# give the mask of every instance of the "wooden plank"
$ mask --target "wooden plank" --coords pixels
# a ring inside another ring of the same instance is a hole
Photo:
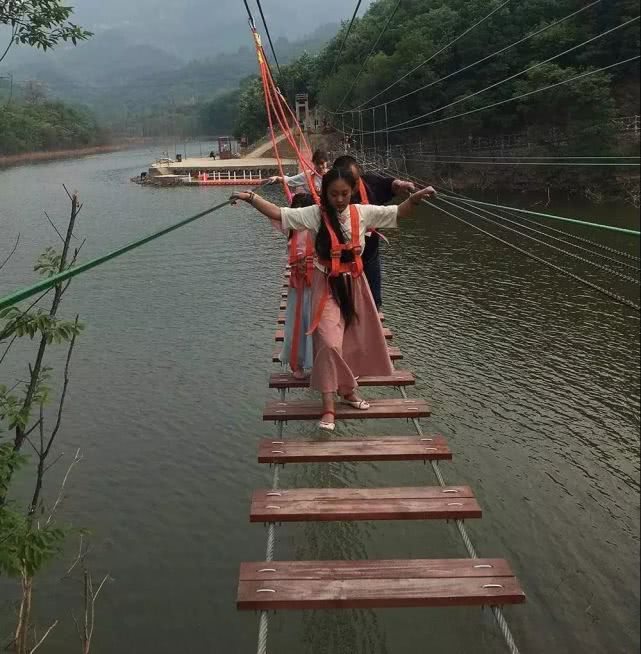
[[[252,504],[250,518],[253,523],[364,521],[446,520],[478,519],[482,517],[482,511],[476,500],[468,498],[444,499],[402,499],[350,501],[341,502],[332,500],[281,502],[277,499],[269,503],[260,502]]]
[[[358,488],[307,488],[268,490],[256,490],[252,496],[252,503],[272,503],[283,504],[289,502],[312,501],[328,501],[343,502],[389,500],[416,499],[440,499],[463,498],[467,499],[474,498],[474,494],[471,488],[467,486],[450,486],[443,488],[439,486],[419,486],[414,487]]]
[[[277,329],[274,338],[275,342],[280,343],[284,342],[285,338],[285,329]],[[388,328],[383,330],[385,338],[389,341],[393,339],[393,334]]]
[[[452,460],[452,454],[443,436],[434,436],[429,438],[408,438],[404,437],[379,439],[304,441],[276,441],[267,438],[260,443],[258,463],[278,464],[359,461],[400,461],[423,460]]]
[[[415,385],[416,379],[412,372],[399,370],[394,372],[391,376],[377,377],[362,377],[357,380],[360,387],[403,387]],[[270,376],[269,387],[273,389],[301,389],[308,388],[310,384],[310,379],[305,379],[301,380],[296,378],[290,373],[275,373]]]
[[[391,361],[396,361],[404,359],[400,349],[401,348],[396,347],[388,346],[388,353],[389,351]],[[283,349],[279,347],[274,351],[272,359],[274,363],[280,363],[280,355],[282,350]]]
[[[239,585],[237,605],[240,610],[298,610],[353,609],[464,606],[500,606],[508,604],[522,604],[526,596],[515,577],[487,577],[478,579],[473,578],[397,579],[302,580],[241,581]]]
[[[500,559],[417,559],[413,560],[324,561],[264,562],[241,563],[240,581],[303,580],[393,579],[477,578],[494,577],[513,577],[514,573],[507,561]]]
[[[340,403],[336,404],[336,416],[337,420],[356,419],[364,420],[370,419],[405,418],[405,419],[429,417],[431,413],[429,405],[423,400],[388,399],[370,400],[370,410],[359,410]],[[318,401],[293,401],[283,402],[277,401],[268,403],[265,407],[263,417],[264,421],[314,420],[318,419],[323,415],[322,404]]]
[[[481,510],[470,487],[421,487],[354,489],[350,488],[328,489],[285,489],[276,491],[264,490],[256,491],[252,497],[250,518],[252,522],[283,522],[377,520],[421,520],[481,518]]]

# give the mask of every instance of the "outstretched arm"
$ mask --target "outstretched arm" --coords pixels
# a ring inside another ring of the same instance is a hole
[[[281,208],[274,204],[264,199],[255,193],[253,192],[241,192],[234,192],[231,197],[232,203],[234,204],[239,200],[245,201],[269,219],[280,222],[282,221]]]
[[[405,201],[398,206],[398,219],[408,217],[419,204],[424,200],[435,197],[437,194],[434,188],[430,186],[410,195]]]
[[[410,181],[406,181],[398,179],[395,179],[392,183],[392,193],[396,196],[401,195],[404,193],[413,193],[417,191],[416,187],[414,183]]]

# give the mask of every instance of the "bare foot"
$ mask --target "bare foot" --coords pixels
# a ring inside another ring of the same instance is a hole
[[[309,376],[307,372],[303,369],[298,369],[293,372],[293,377],[297,380],[304,380],[308,378]]]

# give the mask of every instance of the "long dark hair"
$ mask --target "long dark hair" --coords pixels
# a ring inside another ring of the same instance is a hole
[[[347,240],[341,224],[337,210],[332,206],[329,200],[329,188],[336,180],[343,180],[354,190],[356,181],[351,171],[333,168],[323,177],[321,195],[321,208],[327,216],[330,226],[341,244],[345,244]],[[333,297],[339,305],[345,323],[348,327],[353,321],[358,319],[354,306],[352,280],[350,275],[341,275],[337,277],[329,277],[329,282]],[[331,237],[326,222],[322,219],[316,241],[316,251],[320,259],[327,261],[331,260]],[[348,263],[354,261],[354,254],[349,251],[344,251],[341,256],[341,262]]]

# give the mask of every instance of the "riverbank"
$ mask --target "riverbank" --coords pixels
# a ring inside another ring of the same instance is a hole
[[[501,192],[508,189],[515,194],[541,195],[542,201],[549,203],[556,200],[577,199],[586,199],[595,204],[606,202],[622,202],[638,208],[640,203],[639,182],[639,168],[631,167],[623,172],[613,172],[611,168],[595,168],[589,171],[583,169],[554,167],[554,165],[532,167],[509,165],[498,165],[486,166],[470,164],[462,165],[453,164],[411,163],[407,161],[408,173],[461,193],[474,192]]]
[[[0,169],[23,165],[68,159],[72,159],[99,154],[103,154],[117,152],[141,146],[140,142],[129,142],[114,143],[82,148],[34,152],[23,153],[12,155],[0,155]]]

